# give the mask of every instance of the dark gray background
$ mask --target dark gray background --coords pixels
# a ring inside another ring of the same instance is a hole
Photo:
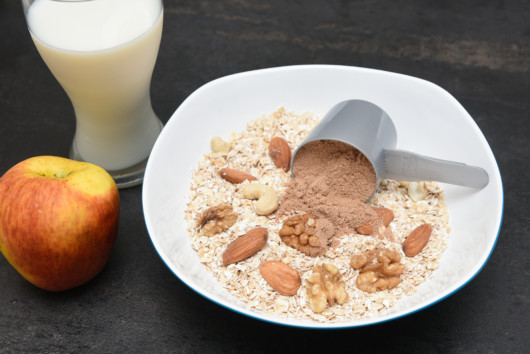
[[[204,83],[225,75],[258,68],[307,63],[340,64],[381,69],[416,76],[436,83],[456,97],[475,120],[491,145],[503,177],[505,196],[504,219],[497,246],[483,270],[462,290],[440,303],[408,317],[371,327],[329,331],[304,330],[273,325],[250,319],[220,307],[196,294],[174,276],[162,263],[151,244],[144,224],[141,205],[141,187],[121,191],[121,219],[118,239],[109,262],[101,274],[86,285],[61,293],[50,293],[32,287],[0,256],[0,352],[195,352],[199,353],[297,351],[317,349],[330,353],[340,350],[355,351],[442,353],[499,353],[528,351],[530,328],[529,196],[528,183],[530,84],[530,1],[461,1],[258,1],[236,0],[172,1],[166,0],[163,38],[152,85],[153,107],[164,123],[184,99]],[[20,3],[16,0],[0,0],[0,175],[22,159],[43,154],[66,156],[74,133],[75,122],[70,102],[37,53],[26,28]]]

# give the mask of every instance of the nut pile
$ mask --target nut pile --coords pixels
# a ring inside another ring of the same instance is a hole
[[[446,243],[449,231],[447,210],[439,186],[433,182],[406,183],[384,179],[370,203],[379,217],[354,234],[336,235],[333,247],[323,246],[318,237],[319,219],[301,210],[299,215],[282,218],[275,213],[280,203],[288,180],[291,148],[297,147],[318,122],[318,118],[312,113],[296,114],[282,109],[250,122],[245,131],[233,133],[225,139],[216,136],[211,142],[212,152],[205,153],[192,177],[188,206],[185,213],[192,245],[198,254],[199,259],[223,286],[238,299],[257,309],[290,318],[307,319],[324,322],[368,318],[392,307],[401,297],[413,294],[419,285],[426,281],[437,267]],[[373,236],[373,228],[392,228],[393,238]]]

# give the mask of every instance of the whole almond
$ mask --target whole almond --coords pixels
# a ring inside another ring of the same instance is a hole
[[[404,252],[407,257],[413,257],[420,253],[426,245],[430,237],[432,230],[431,224],[422,224],[412,231],[409,235],[404,242],[402,246]]]
[[[280,137],[274,137],[270,140],[269,147],[269,154],[271,158],[276,166],[285,170],[286,172],[289,171],[291,159],[291,150],[286,140]]]
[[[301,285],[301,280],[297,271],[287,264],[279,261],[264,261],[259,267],[260,273],[273,289],[279,293],[286,296],[296,295],[298,290]]]
[[[368,235],[372,234],[373,230],[372,226],[370,221],[368,221],[363,224],[357,227],[356,229],[357,233],[361,234],[362,235]]]
[[[392,210],[387,208],[382,207],[380,208],[375,208],[375,211],[379,217],[383,219],[383,224],[385,227],[389,225],[390,223],[394,218],[394,214]]]
[[[238,237],[229,245],[223,254],[223,264],[226,265],[239,262],[255,254],[266,244],[268,235],[267,229],[260,227],[249,231],[244,235]]]
[[[226,180],[230,182],[230,183],[237,184],[244,182],[245,180],[252,181],[256,180],[257,179],[253,176],[245,172],[229,168],[224,168],[218,171],[218,172],[221,177]]]

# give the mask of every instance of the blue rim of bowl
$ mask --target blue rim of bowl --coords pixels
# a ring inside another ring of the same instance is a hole
[[[146,226],[151,243],[159,257],[167,268],[184,284],[190,289],[202,297],[220,306],[221,307],[249,318],[276,325],[280,325],[285,327],[309,329],[322,330],[329,330],[358,328],[371,326],[389,322],[409,316],[435,305],[453,295],[471,282],[483,269],[489,260],[496,246],[501,230],[504,214],[504,189],[502,181],[502,177],[495,157],[492,152],[493,160],[495,164],[497,174],[499,175],[501,203],[501,209],[499,222],[497,232],[489,253],[482,264],[475,273],[459,286],[447,294],[423,306],[390,318],[384,318],[380,320],[374,319],[372,322],[355,324],[350,323],[342,325],[342,322],[329,323],[329,326],[316,326],[323,323],[315,323],[315,325],[296,324],[282,322],[271,319],[261,317],[247,313],[226,305],[210,297],[196,289],[181,278],[170,266],[158,249],[150,232],[151,229],[146,217],[145,205],[143,202],[146,191],[145,182],[142,186],[142,208],[144,216],[144,222]],[[332,65],[295,65],[288,66],[255,70],[233,74],[218,78],[205,84],[206,85],[212,82],[237,75],[243,74],[247,74],[258,71],[265,71],[269,70],[302,67],[309,67],[313,66],[318,67],[334,67],[355,68],[350,66]],[[149,162],[148,160],[144,181],[148,178],[149,170]],[[181,105],[192,95],[205,85],[202,85],[183,101]],[[382,72],[381,70],[365,68],[364,69]]]

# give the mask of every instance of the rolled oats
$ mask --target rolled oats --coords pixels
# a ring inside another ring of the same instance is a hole
[[[231,168],[250,172],[259,182],[269,186],[277,192],[281,202],[290,174],[282,169],[275,166],[268,153],[268,142],[275,136],[282,136],[293,148],[299,145],[318,122],[319,117],[312,113],[297,114],[286,110],[282,107],[275,112],[250,121],[244,131],[231,133],[227,141],[231,148],[225,155],[206,153],[193,172],[190,188],[190,197],[185,213],[192,247],[198,254],[198,258],[228,292],[241,301],[258,310],[289,318],[322,322],[335,322],[364,319],[378,315],[395,305],[402,297],[414,294],[418,286],[428,280],[437,268],[443,252],[447,246],[449,215],[442,194],[442,189],[434,182],[424,182],[427,194],[424,200],[416,202],[409,197],[406,185],[394,180],[383,180],[369,204],[375,207],[385,207],[394,211],[394,218],[388,227],[392,228],[393,238],[384,238],[355,234],[337,235],[335,247],[327,250],[323,256],[311,257],[285,244],[279,235],[283,222],[273,214],[265,216],[257,215],[253,208],[255,202],[244,198],[242,190],[250,181],[235,185],[219,177],[217,171],[221,168]],[[299,272],[303,287],[307,283],[313,268],[319,264],[332,263],[337,267],[342,275],[349,300],[343,304],[335,304],[317,315],[309,307],[306,291],[299,291],[297,295],[289,297],[280,294],[269,287],[257,268],[262,261],[273,259],[287,263]],[[352,255],[380,248],[385,248],[402,253],[401,244],[412,230],[423,223],[430,223],[433,227],[429,242],[420,254],[414,258],[402,257],[404,269],[399,285],[391,290],[368,293],[359,290],[355,283],[359,272],[350,266],[350,259]],[[260,226],[268,228],[269,236],[266,246],[253,256],[236,264],[224,266],[220,255],[229,243],[249,229]],[[202,236],[195,223],[200,214],[209,208],[224,203],[231,205],[239,219],[229,229],[212,236]]]

